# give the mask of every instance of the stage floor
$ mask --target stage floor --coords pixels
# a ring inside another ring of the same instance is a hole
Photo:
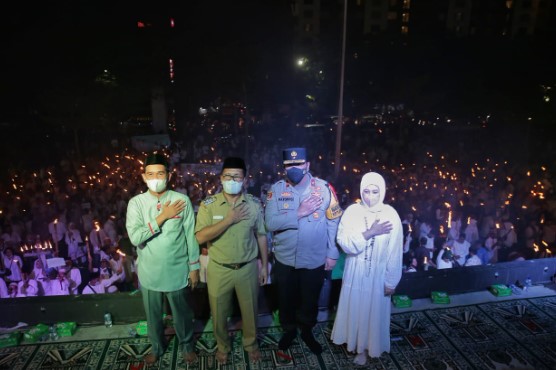
[[[151,368],[164,369],[358,369],[556,369],[556,287],[552,285],[535,286],[517,295],[497,297],[486,291],[451,296],[451,304],[433,304],[429,298],[413,300],[413,307],[401,309],[393,307],[391,326],[391,352],[371,361],[364,367],[357,367],[352,363],[353,355],[342,346],[333,345],[329,339],[335,313],[325,310],[319,311],[319,323],[313,331],[324,350],[320,356],[313,355],[298,337],[287,352],[278,351],[277,344],[282,332],[271,314],[259,316],[259,341],[263,359],[258,364],[250,364],[241,344],[241,320],[230,320],[230,338],[234,346],[227,366],[218,366],[214,357],[216,349],[210,321],[196,321],[198,363],[188,366],[183,361],[172,339],[166,354]],[[111,327],[97,326],[80,326],[73,336],[0,349],[0,369],[139,369],[145,367],[141,357],[151,350],[147,337],[131,337],[130,329],[134,328],[134,323],[115,324]]]

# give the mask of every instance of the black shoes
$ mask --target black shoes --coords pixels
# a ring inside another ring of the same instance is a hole
[[[302,339],[309,348],[314,354],[318,355],[322,353],[322,349],[321,345],[317,342],[313,335],[312,330],[303,330],[301,333],[301,337]]]
[[[290,331],[285,332],[279,342],[278,346],[280,350],[284,351],[288,349],[297,335],[297,331],[295,329]]]
[[[301,330],[301,337],[304,342],[308,346],[312,353],[318,355],[322,353],[322,348],[321,346],[314,337],[311,329],[306,330]],[[290,347],[297,335],[297,330],[292,330],[284,333],[282,337],[279,342],[278,346],[281,351],[285,351]]]

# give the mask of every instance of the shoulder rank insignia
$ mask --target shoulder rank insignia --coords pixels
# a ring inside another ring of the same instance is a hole
[[[326,211],[326,215],[328,219],[334,219],[340,217],[343,213],[343,212],[342,208],[341,208],[336,195],[335,190],[331,184],[327,183],[326,185],[328,186],[331,195],[330,204],[327,210]]]
[[[211,196],[207,197],[204,201],[203,199],[203,203],[205,206],[215,202],[216,201],[216,197],[214,196]]]

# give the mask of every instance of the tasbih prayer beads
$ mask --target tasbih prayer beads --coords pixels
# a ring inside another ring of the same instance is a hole
[[[365,258],[364,256],[366,266],[367,266],[366,276],[369,276],[371,271],[372,263],[372,255],[374,247],[375,240],[375,236],[374,236],[370,239],[370,243],[367,243],[367,244],[365,248]],[[365,225],[367,231],[369,229],[367,217],[365,217]]]

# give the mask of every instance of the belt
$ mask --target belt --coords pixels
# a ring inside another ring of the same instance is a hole
[[[220,263],[212,259],[213,262],[219,265],[233,270],[237,270],[248,264],[254,260],[240,263],[230,263],[232,264],[224,263]]]
[[[275,236],[280,234],[286,231],[295,230],[297,230],[297,228],[287,228],[289,229],[285,229],[274,231],[273,235]]]

